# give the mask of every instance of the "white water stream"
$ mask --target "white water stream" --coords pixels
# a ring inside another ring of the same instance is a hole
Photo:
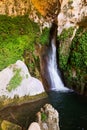
[[[53,38],[51,42],[52,47],[52,51],[50,55],[48,66],[48,69],[51,81],[51,90],[62,91],[68,91],[69,89],[65,87],[60,77],[58,68],[57,67],[57,62],[56,58],[57,60],[56,53],[56,48],[55,43],[55,39]]]

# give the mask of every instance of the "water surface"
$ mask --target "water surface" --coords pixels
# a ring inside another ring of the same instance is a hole
[[[87,98],[85,97],[83,97],[73,92],[59,92],[51,91],[49,94],[49,98],[52,105],[58,110],[60,119],[60,130],[87,130]]]

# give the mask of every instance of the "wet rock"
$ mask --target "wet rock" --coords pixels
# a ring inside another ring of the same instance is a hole
[[[39,123],[41,130],[59,130],[59,113],[51,106],[53,105],[47,104],[46,105],[45,104],[43,108],[41,108],[40,112],[37,113],[37,122]]]

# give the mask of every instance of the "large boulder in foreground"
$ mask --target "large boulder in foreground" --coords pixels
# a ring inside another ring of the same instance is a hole
[[[6,97],[10,98],[14,98],[14,96],[22,97],[23,96],[27,95],[31,96],[32,95],[36,95],[44,92],[44,88],[42,84],[39,80],[35,78],[30,75],[28,70],[26,66],[23,61],[18,60],[16,63],[11,65],[0,72],[0,96],[4,96],[3,95]]]

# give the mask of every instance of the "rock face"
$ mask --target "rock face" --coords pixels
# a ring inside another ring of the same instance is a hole
[[[40,25],[40,27],[44,28],[45,27],[49,27],[50,25],[50,24],[54,18],[55,17],[56,17],[60,9],[60,2],[56,0],[18,0],[20,1],[15,0],[11,0],[5,1],[7,0],[4,0],[0,1],[0,14],[2,14],[10,16],[27,15],[25,14],[29,15],[29,19],[30,18],[36,22]]]
[[[61,10],[58,16],[59,31],[60,34],[61,32],[64,28],[68,28],[72,26],[76,26],[79,25],[83,26],[87,26],[87,1],[85,0],[63,0],[61,4]]]
[[[58,17],[59,33],[65,28],[72,26],[81,25],[86,26],[87,24],[86,20],[87,18],[87,0],[56,0],[23,0],[25,1],[21,0],[17,1],[18,0],[11,0],[5,1],[7,0],[4,0],[0,1],[0,14],[6,14],[12,16],[14,16],[28,14],[30,18],[34,19],[34,20],[39,22],[43,24],[45,23],[46,24],[52,22],[52,21],[59,13]],[[42,17],[43,15],[44,17],[44,18]]]
[[[60,2],[57,0],[32,0],[32,2],[36,9],[39,11],[41,15],[47,18],[51,18],[56,16],[60,10]]]
[[[29,13],[30,1],[31,0],[23,0],[25,1],[21,0],[17,1],[18,0],[11,0],[5,1],[7,0],[1,0],[0,3],[0,14],[4,14],[5,15],[6,14],[12,16],[23,15]]]
[[[25,14],[29,15],[29,17],[40,24],[40,26],[45,26],[49,27],[53,19],[58,15],[58,26],[59,34],[61,33],[64,28],[68,28],[72,26],[82,25],[85,26],[87,25],[86,18],[87,20],[87,0],[55,0],[23,0],[25,1],[19,0],[20,1],[15,0],[11,0],[5,1],[7,0],[4,0],[0,1],[0,14],[6,14],[12,16],[25,15]]]
[[[59,115],[57,111],[51,106],[53,105],[47,104],[46,105],[45,104],[43,108],[41,108],[40,112],[37,113],[37,120],[40,126],[41,130],[60,130],[59,127]]]
[[[0,72],[0,96],[4,96],[3,95],[8,97],[10,98],[14,98],[15,94],[16,95],[20,97],[27,95],[30,95],[28,96],[39,94],[44,92],[44,89],[42,84],[39,80],[35,78],[30,75],[26,66],[24,63],[25,62],[23,62],[19,60],[20,61],[18,61],[14,64],[11,65]]]

